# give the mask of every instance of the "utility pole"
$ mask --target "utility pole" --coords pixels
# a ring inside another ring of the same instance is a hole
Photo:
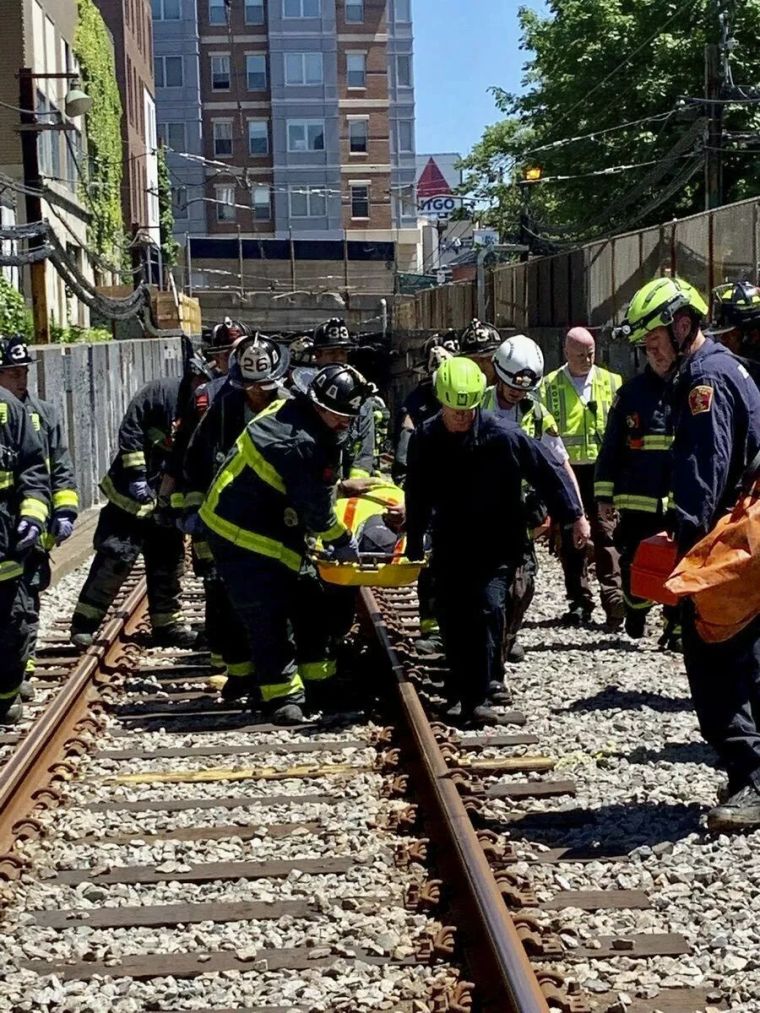
[[[31,68],[22,68],[19,73],[19,106],[22,111],[20,115],[22,125],[21,136],[22,163],[25,186],[39,192],[42,187],[39,167],[38,142],[39,133],[35,128],[37,124],[33,76]],[[45,259],[30,263],[34,342],[44,344],[49,343],[49,318],[46,283],[46,268]],[[27,193],[25,199],[26,218],[28,223],[42,221],[42,203],[39,194]],[[40,236],[29,241],[29,251],[42,245],[43,241]]]
[[[723,175],[722,156],[723,106],[719,100],[723,97],[722,63],[720,47],[716,44],[707,44],[705,48],[705,93],[707,117],[705,136],[705,206],[707,211],[721,206],[723,202]]]

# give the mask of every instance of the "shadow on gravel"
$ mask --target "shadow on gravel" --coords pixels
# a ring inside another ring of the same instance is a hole
[[[593,652],[609,650],[637,653],[639,649],[636,644],[616,638],[602,638],[590,644],[586,642],[572,642],[566,640],[562,643],[545,643],[526,647],[526,653],[530,655],[541,652],[555,652],[584,651]]]
[[[701,764],[714,768],[720,768],[717,755],[707,743],[701,742],[693,742],[691,743],[667,743],[660,749],[652,749],[644,747],[638,747],[628,753],[617,753],[616,755],[627,760],[632,763],[645,763],[665,761],[675,763],[690,763]]]
[[[554,714],[565,711],[580,712],[590,712],[604,710],[634,709],[646,707],[659,712],[685,712],[694,709],[690,697],[666,697],[658,694],[637,690],[624,690],[613,686],[602,690],[592,696],[580,699],[564,707],[554,709]]]
[[[667,842],[675,842],[695,833],[702,833],[701,818],[708,807],[693,803],[631,802],[605,805],[593,810],[574,809],[564,813],[556,811],[529,813],[517,823],[488,821],[488,829],[508,833],[513,840],[523,839],[552,846],[570,847],[578,853],[572,857],[579,859],[614,857],[644,846],[652,847]]]

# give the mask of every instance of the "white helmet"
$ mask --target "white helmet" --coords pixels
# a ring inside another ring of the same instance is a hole
[[[265,390],[273,390],[288,371],[290,356],[287,348],[279,345],[274,341],[258,333],[254,336],[244,339],[235,348],[231,357],[228,380],[231,386],[240,389],[256,384]]]
[[[437,345],[430,348],[428,355],[426,367],[427,367],[427,372],[431,377],[444,361],[452,357],[452,353],[447,349],[442,346]]]
[[[512,389],[528,392],[536,389],[542,380],[544,368],[544,359],[540,348],[533,340],[522,334],[517,334],[504,341],[495,352],[493,358],[494,369],[499,379]]]

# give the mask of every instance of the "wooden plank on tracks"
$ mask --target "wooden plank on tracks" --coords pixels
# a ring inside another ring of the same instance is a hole
[[[620,936],[599,936],[596,940],[598,947],[590,946],[578,947],[566,950],[563,959],[594,959],[606,959],[621,957],[629,959],[656,956],[681,956],[690,952],[690,947],[687,941],[682,935],[675,933],[627,933]]]
[[[281,794],[256,796],[252,795],[232,796],[221,798],[205,798],[178,799],[170,798],[132,801],[94,802],[82,807],[92,812],[176,812],[196,809],[201,810],[247,808],[257,806],[266,807],[270,806],[300,804],[338,804],[345,801],[344,795],[315,794],[293,796]]]
[[[574,796],[576,792],[576,785],[574,781],[568,780],[544,780],[540,781],[500,783],[487,787],[484,793],[485,797],[490,799],[505,798],[517,799],[528,798],[539,798],[566,795]]]
[[[298,833],[306,835],[316,833],[322,829],[322,823],[313,821],[301,821],[292,823],[248,825],[216,825],[204,827],[183,827],[173,830],[166,830],[150,833],[136,831],[129,833],[92,835],[70,840],[71,846],[114,844],[127,844],[138,841],[148,844],[155,842],[172,840],[195,841],[228,840],[234,838],[249,840],[261,838],[279,839]]]
[[[538,905],[543,909],[554,910],[572,907],[587,911],[631,909],[648,909],[652,907],[651,900],[643,890],[610,889],[594,890],[560,891],[549,900]]]
[[[153,865],[140,865],[115,867],[103,872],[85,868],[62,870],[46,881],[51,885],[89,882],[101,884],[148,884],[172,881],[198,883],[232,879],[283,878],[295,871],[313,875],[336,874],[345,874],[356,866],[353,860],[345,858],[321,858],[291,861],[235,862],[201,863],[184,867],[183,862],[171,863],[186,871],[161,871]]]

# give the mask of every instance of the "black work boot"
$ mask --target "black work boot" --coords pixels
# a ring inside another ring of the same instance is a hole
[[[302,709],[299,703],[290,701],[285,698],[279,700],[271,701],[265,706],[264,711],[265,716],[274,724],[286,726],[297,725],[305,722],[305,717]]]
[[[90,630],[78,626],[76,627],[72,626],[70,632],[70,640],[78,649],[85,650],[93,645],[97,628]]]
[[[461,722],[465,727],[472,728],[480,728],[492,725],[498,726],[508,724],[504,717],[491,707],[487,701],[471,709],[462,708]]]
[[[633,639],[640,639],[644,636],[646,624],[647,611],[643,609],[638,610],[631,610],[626,613],[624,630],[626,634]]]
[[[192,649],[195,645],[196,635],[190,627],[178,624],[172,624],[153,629],[152,635],[153,645],[160,647],[173,647],[183,649]]]
[[[224,701],[247,700],[255,689],[255,680],[251,677],[234,677],[228,675],[224,684],[219,693]]]
[[[727,833],[745,830],[755,830],[760,828],[760,793],[754,785],[750,784],[737,791],[722,804],[715,807],[707,814],[707,828],[712,833]]]
[[[19,688],[19,696],[22,701],[32,701],[35,696],[35,689],[30,680],[27,677],[21,684]]]
[[[573,627],[579,627],[590,622],[593,610],[591,606],[583,602],[575,602],[570,605],[568,610],[562,617],[561,621],[563,625]]]
[[[444,647],[440,632],[434,631],[416,640],[414,646],[417,653],[425,655],[444,654]]]

